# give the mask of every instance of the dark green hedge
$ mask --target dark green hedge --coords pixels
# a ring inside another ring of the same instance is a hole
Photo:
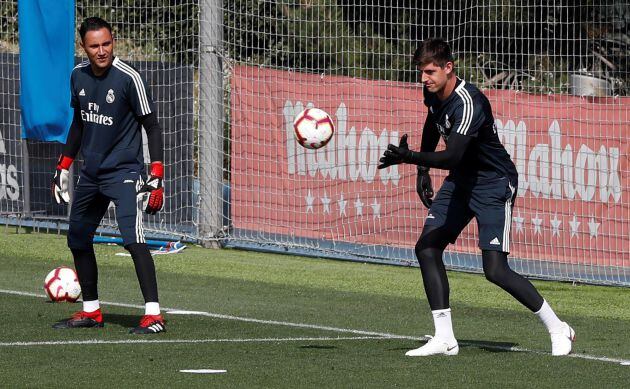
[[[198,40],[198,0],[91,0],[76,0],[76,7],[77,27],[84,18],[91,16],[99,16],[111,23],[118,40],[118,44],[124,43],[128,46],[135,46],[141,48],[139,56],[166,61],[191,64],[197,60]],[[124,48],[131,51],[129,47]]]
[[[617,91],[626,95],[629,78],[627,32],[630,21],[630,9],[614,0],[593,1],[587,0],[550,2],[546,5],[534,0],[489,1],[487,6],[471,6],[470,1],[414,0],[296,0],[292,6],[274,1],[237,0],[225,2],[226,39],[229,56],[237,61],[281,68],[368,78],[413,81],[417,77],[410,64],[411,55],[419,41],[432,36],[442,36],[452,43],[464,76],[481,83],[494,77],[500,80],[493,87],[510,87],[539,92],[566,92],[568,74],[586,69],[597,76],[607,78],[617,83]],[[606,66],[593,51],[603,55],[614,67]]]
[[[416,74],[410,62],[411,55],[419,41],[431,36],[441,36],[451,41],[458,58],[460,71],[466,77],[482,84],[493,77],[501,79],[493,87],[510,87],[541,92],[561,92],[566,90],[568,74],[585,70],[614,82],[618,93],[627,94],[630,82],[629,45],[630,8],[626,0],[563,0],[541,4],[539,0],[493,0],[482,6],[471,6],[470,0],[424,0],[420,2],[413,0],[296,0],[292,2],[264,0],[224,0],[224,55],[234,61],[285,69],[344,75],[363,78],[414,81]],[[119,40],[119,47],[143,57],[187,64],[197,64],[199,41],[199,15],[198,0],[77,0],[77,19],[97,15],[111,22]],[[17,42],[17,1],[1,3],[0,27],[1,39],[6,42]]]

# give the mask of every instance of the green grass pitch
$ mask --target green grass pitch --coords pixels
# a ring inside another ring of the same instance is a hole
[[[561,317],[573,326],[578,334],[572,357],[551,357],[549,337],[535,316],[480,275],[449,272],[455,332],[461,347],[457,357],[405,358],[405,351],[423,344],[420,339],[434,330],[418,269],[227,250],[208,250],[189,245],[182,253],[155,257],[162,304],[169,332],[153,336],[132,336],[127,329],[138,322],[143,304],[131,259],[114,255],[124,250],[116,246],[98,246],[100,298],[106,323],[104,329],[53,330],[51,324],[82,308],[80,304],[47,303],[41,286],[48,271],[59,265],[73,266],[64,236],[21,232],[12,227],[0,227],[0,387],[76,387],[81,386],[154,387],[389,388],[393,387],[610,388],[628,387],[630,380],[630,351],[630,289],[537,281],[533,282]],[[220,374],[194,374],[179,372],[186,369],[212,369],[228,371]],[[168,313],[172,310],[189,311],[185,314]]]

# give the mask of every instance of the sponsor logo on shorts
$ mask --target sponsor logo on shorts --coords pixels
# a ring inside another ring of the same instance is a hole
[[[490,244],[493,245],[501,245],[501,244],[498,238],[496,237],[490,241]]]

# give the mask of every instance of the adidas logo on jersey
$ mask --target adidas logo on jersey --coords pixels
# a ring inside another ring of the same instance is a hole
[[[493,245],[501,245],[501,244],[498,238],[496,236],[494,239],[490,241],[490,244]]]
[[[79,91],[79,96],[85,96],[86,94],[84,89],[81,89],[80,93]]]

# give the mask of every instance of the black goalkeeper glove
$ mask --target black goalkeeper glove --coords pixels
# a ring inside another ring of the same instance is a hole
[[[405,133],[401,138],[398,146],[392,145],[394,144],[389,144],[387,149],[379,160],[380,164],[378,165],[378,169],[386,168],[392,165],[400,164],[407,161],[411,155],[411,152],[408,145],[407,140],[408,136]]]
[[[417,175],[416,190],[422,202],[426,208],[430,208],[432,204],[432,200],[434,193],[432,186],[431,178],[429,174],[429,168],[422,166],[417,166]]]

